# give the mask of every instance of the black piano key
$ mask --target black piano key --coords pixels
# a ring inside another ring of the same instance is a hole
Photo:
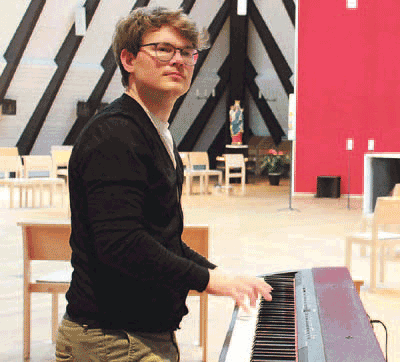
[[[289,275],[277,275],[264,277],[265,281],[273,287],[272,295],[273,299],[270,303],[262,299],[260,304],[252,350],[251,361],[260,362],[296,361],[296,327],[294,281],[294,272]]]

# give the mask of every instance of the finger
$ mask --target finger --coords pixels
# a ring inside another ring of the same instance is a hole
[[[255,307],[256,305],[257,300],[259,295],[259,293],[257,289],[258,288],[253,288],[252,291],[251,295],[249,296],[250,302],[251,307]]]
[[[246,313],[250,313],[250,310],[248,306],[245,302],[245,297],[242,293],[234,291],[232,295],[235,301],[239,308],[242,308],[245,312]]]

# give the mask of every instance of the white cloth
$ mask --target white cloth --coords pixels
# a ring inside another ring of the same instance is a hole
[[[169,123],[161,120],[156,117],[149,112],[149,115],[152,122],[156,128],[165,147],[168,152],[173,163],[175,168],[176,168],[176,161],[174,153],[173,139],[169,129]]]

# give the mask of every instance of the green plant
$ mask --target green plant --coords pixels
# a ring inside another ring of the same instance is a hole
[[[267,154],[262,160],[260,167],[261,171],[267,170],[269,174],[274,173],[282,173],[285,164],[290,164],[290,155],[281,151],[279,151],[279,152],[274,149],[270,149]]]

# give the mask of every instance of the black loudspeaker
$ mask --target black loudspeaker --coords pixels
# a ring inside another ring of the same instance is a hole
[[[1,104],[2,104],[2,114],[5,115],[16,115],[16,100],[6,99],[4,99]]]

